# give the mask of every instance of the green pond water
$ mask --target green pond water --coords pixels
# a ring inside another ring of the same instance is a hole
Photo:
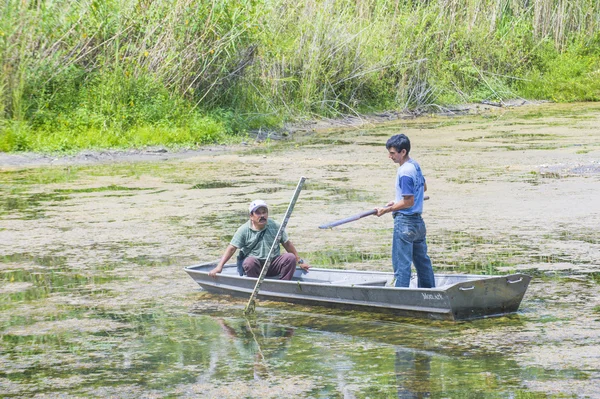
[[[4,282],[29,284],[25,290],[2,296],[2,312],[10,314],[3,323],[1,384],[3,397],[33,397],[44,395],[56,397],[291,397],[341,398],[348,397],[499,397],[546,397],[523,388],[523,381],[529,379],[560,379],[560,374],[522,365],[506,356],[499,347],[452,345],[464,330],[485,330],[497,328],[527,328],[528,320],[535,317],[535,305],[528,305],[520,315],[463,323],[416,321],[352,312],[305,308],[286,304],[268,303],[249,319],[242,315],[245,302],[199,293],[198,302],[188,307],[167,305],[151,301],[133,311],[124,303],[120,309],[107,310],[90,303],[77,303],[78,298],[103,298],[111,293],[101,288],[112,279],[109,267],[101,271],[98,276],[86,277],[61,266],[61,259],[33,259],[34,263],[45,266],[43,271],[4,271]],[[46,300],[57,295],[68,295],[72,302],[63,304],[52,313],[30,318],[17,310],[26,307],[47,307]],[[572,370],[565,373],[570,378],[586,378],[586,373]]]
[[[150,162],[122,161],[92,164],[0,166],[0,398],[10,398],[600,398],[600,143],[597,128],[600,124],[600,106],[587,104],[548,105],[488,115],[395,122],[382,126],[299,135],[292,141],[258,144],[249,150],[241,146],[208,155]],[[245,221],[248,201],[260,197],[272,204],[271,216],[280,220],[300,174],[309,178],[287,229],[298,250],[313,266],[390,271],[391,220],[375,217],[329,231],[320,231],[317,226],[387,202],[395,169],[378,143],[400,131],[410,135],[416,156],[427,174],[431,198],[425,206],[429,245],[436,272],[490,274],[525,272],[534,277],[517,314],[461,323],[405,319],[382,315],[260,301],[253,316],[244,318],[245,300],[203,293],[182,267],[219,258],[237,226]]]

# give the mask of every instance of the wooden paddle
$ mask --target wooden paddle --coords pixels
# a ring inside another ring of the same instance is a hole
[[[271,255],[275,248],[279,245],[279,241],[289,219],[303,185],[306,179],[305,177],[301,177],[295,190],[294,194],[285,214],[284,218],[279,228],[278,232],[270,249],[265,263],[258,278],[254,289],[251,295],[247,305],[244,311],[245,314],[253,313],[255,310],[255,300],[261,285],[271,264]]]
[[[374,215],[378,212],[374,209],[367,211],[352,216],[319,226],[320,229],[324,229],[331,228],[347,223],[358,220],[364,217],[372,215]],[[428,200],[430,196],[424,196],[424,200]]]

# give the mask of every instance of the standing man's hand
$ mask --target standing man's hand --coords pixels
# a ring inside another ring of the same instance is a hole
[[[391,201],[385,207],[381,208],[375,208],[378,217],[390,212],[395,212],[403,209],[412,207],[414,203],[414,196],[410,195],[405,195],[401,200],[397,202]]]
[[[381,216],[385,214],[388,210],[390,208],[374,208],[376,212],[376,216],[380,217]]]
[[[392,206],[396,203],[393,201],[389,201],[386,205],[386,207],[380,207],[374,208],[376,212],[376,216],[380,217],[381,216],[387,213],[392,211]]]

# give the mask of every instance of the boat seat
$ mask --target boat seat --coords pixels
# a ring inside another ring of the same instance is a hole
[[[366,286],[384,286],[387,284],[388,280],[386,279],[383,279],[379,280],[374,280],[358,283],[353,285]]]
[[[387,279],[383,279],[366,281],[359,281],[348,279],[342,279],[344,280],[331,281],[330,284],[332,285],[365,286],[384,286],[386,285],[388,280]]]

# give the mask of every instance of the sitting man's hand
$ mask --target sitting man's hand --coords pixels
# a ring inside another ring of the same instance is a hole
[[[311,266],[307,263],[302,260],[302,262],[297,265],[303,270],[307,272],[308,272]]]
[[[221,273],[222,269],[223,268],[218,266],[208,272],[208,275],[211,277],[216,277],[216,274]]]

